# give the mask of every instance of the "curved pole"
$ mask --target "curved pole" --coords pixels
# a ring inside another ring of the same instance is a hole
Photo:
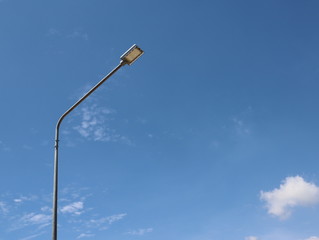
[[[54,165],[54,169],[53,190],[53,198],[52,229],[52,240],[57,240],[57,224],[58,202],[58,159],[59,137],[59,131],[61,123],[66,116],[73,110],[92,93],[110,77],[123,66],[127,63],[125,61],[121,61],[119,65],[116,67],[97,84],[90,90],[80,99],[61,116],[58,121],[56,126],[55,133],[55,144]]]

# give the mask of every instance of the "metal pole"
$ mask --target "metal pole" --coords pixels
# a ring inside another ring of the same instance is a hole
[[[53,190],[53,203],[52,224],[52,240],[57,240],[57,226],[58,204],[58,159],[59,137],[59,131],[62,120],[74,109],[92,93],[110,77],[123,66],[127,63],[123,61],[121,61],[119,65],[115,68],[90,90],[80,99],[61,116],[58,121],[56,126],[55,133],[55,144],[54,165],[54,169]]]

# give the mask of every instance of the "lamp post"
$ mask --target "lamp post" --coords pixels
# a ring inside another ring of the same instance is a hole
[[[54,168],[53,191],[53,199],[52,222],[52,240],[57,240],[57,225],[58,203],[58,165],[59,135],[59,131],[61,123],[66,116],[91,94],[109,78],[117,71],[123,66],[127,64],[130,65],[138,59],[138,58],[145,52],[136,45],[134,45],[124,53],[120,58],[121,60],[119,64],[108,74],[81,98],[62,115],[59,119],[56,126],[55,133],[55,143],[54,164]]]

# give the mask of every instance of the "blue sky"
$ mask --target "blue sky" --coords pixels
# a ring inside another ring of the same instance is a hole
[[[0,137],[0,240],[34,240],[51,239],[51,225],[54,130],[58,118],[65,111],[91,87],[119,63],[119,56],[136,42],[146,53],[132,66],[125,66],[67,117],[61,126],[59,204],[59,239],[177,240],[318,240],[319,202],[319,136],[318,89],[319,65],[318,1],[272,0],[264,1],[242,0],[155,1],[149,0],[123,1],[81,0],[46,1],[42,0],[0,0],[0,106],[1,114]]]

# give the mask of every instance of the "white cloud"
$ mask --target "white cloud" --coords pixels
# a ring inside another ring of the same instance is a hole
[[[86,106],[81,108],[82,116],[81,124],[75,127],[74,129],[78,131],[80,135],[91,140],[98,141],[109,141],[110,139],[107,129],[105,125],[106,117],[106,115],[110,114],[112,112],[109,110],[104,108],[100,108],[95,104],[94,104],[90,106]]]
[[[109,227],[105,225],[107,224],[109,225],[124,218],[127,214],[125,213],[120,213],[122,214],[117,214],[106,217],[101,218],[97,219],[92,219],[87,222],[87,227],[92,228],[97,228],[101,230],[104,230],[108,228]]]
[[[74,202],[61,208],[61,212],[64,213],[71,213],[76,215],[80,215],[82,213],[81,210],[82,210],[84,206],[83,202],[79,201],[80,202]]]
[[[80,38],[86,41],[89,40],[88,34],[83,32],[80,30],[74,30],[74,31],[66,37],[71,38]]]
[[[72,32],[68,34],[64,34],[57,29],[55,28],[50,28],[47,33],[46,36],[53,37],[53,36],[57,36],[70,39],[76,39],[74,38],[85,40],[85,41],[89,40],[89,38],[88,34],[79,29],[76,29],[72,31]]]
[[[311,237],[304,240],[319,240],[319,237],[313,236]]]
[[[6,214],[10,211],[9,210],[7,206],[4,202],[0,202],[0,213],[5,214]]]
[[[246,239],[244,240],[257,240],[259,239],[255,236],[249,236],[244,238]]]
[[[233,118],[232,120],[235,126],[236,133],[240,136],[246,136],[251,134],[251,132],[250,128],[243,122],[244,121],[237,118]]]
[[[113,119],[109,116],[115,111],[109,109],[97,106],[97,104],[93,104],[87,105],[81,108],[81,123],[73,128],[83,137],[89,140],[97,141],[114,142],[121,142],[131,144],[130,140],[126,137],[119,134],[113,129],[108,126],[108,122]]]
[[[46,212],[51,212],[52,210],[50,207],[46,206],[42,207],[41,206],[41,211]]]
[[[45,233],[46,232],[42,232],[37,234],[31,235],[30,236],[20,239],[21,240],[29,240],[37,237]]]
[[[50,225],[52,217],[51,214],[45,215],[47,214],[41,214],[33,212],[23,215],[13,214],[10,216],[9,223],[11,225],[8,231],[15,231],[20,229],[23,228],[34,225],[38,225],[36,231],[38,231],[41,229]]]
[[[39,214],[34,213],[30,213],[25,215],[21,218],[21,222],[22,221],[28,224],[44,224],[48,223],[51,219],[51,215]]]
[[[41,232],[44,227],[50,225],[52,217],[51,212],[46,213],[37,211],[38,206],[39,202],[41,204],[42,201],[47,201],[45,196],[50,196],[50,194],[41,196],[31,194],[27,195],[7,193],[0,196],[6,200],[1,202],[0,203],[0,222],[6,226],[8,232],[16,231],[20,229],[28,227],[32,227],[33,231],[30,232],[26,231],[23,233],[25,234],[24,239],[31,239],[32,236]],[[25,204],[25,201],[28,201],[28,204]],[[48,201],[52,200],[50,198]]]
[[[126,216],[127,215],[126,213],[122,213],[122,214],[113,215],[106,218],[110,225],[111,223],[112,225],[112,223],[120,220]]]
[[[51,201],[50,193],[43,195],[27,195],[7,193],[0,195],[0,222],[6,226],[4,226],[10,233],[23,229],[24,235],[22,235],[20,240],[36,239],[41,238],[38,234],[48,231],[52,218],[52,210],[49,204]],[[97,209],[93,206],[87,206],[86,199],[92,195],[91,189],[86,187],[75,187],[70,186],[60,190],[61,199],[60,197],[61,206],[58,211],[62,214],[61,217],[66,217],[66,221],[61,228],[72,228],[76,233],[74,239],[93,239],[95,232],[90,230],[101,231],[110,228],[114,224],[123,219],[128,214],[121,212],[118,214],[101,216],[101,208]],[[86,218],[78,217],[79,214],[85,214]]]
[[[73,186],[69,186],[62,189],[61,190],[61,194],[60,201],[65,202],[77,202],[79,201],[84,202],[87,198],[92,196],[92,193],[87,191],[91,190],[90,189],[86,187],[80,187],[74,188]]]
[[[87,233],[84,233],[80,234],[77,238],[77,239],[86,238],[93,237],[96,235],[94,234]]]
[[[268,213],[273,215],[282,219],[288,218],[291,213],[291,208],[299,206],[311,206],[319,203],[319,187],[312,183],[306,182],[303,178],[299,176],[293,177],[287,177],[280,186],[272,191],[266,192],[261,191],[260,198],[266,202],[266,206],[268,210]]]
[[[38,199],[39,198],[35,195],[30,195],[32,196],[22,196],[18,198],[13,199],[14,202],[17,203],[21,203],[25,201],[34,201]]]
[[[138,235],[141,236],[147,233],[149,233],[153,231],[153,228],[148,228],[144,229],[140,229],[131,231],[126,234],[134,235]],[[252,240],[254,239],[250,239],[248,240]]]

